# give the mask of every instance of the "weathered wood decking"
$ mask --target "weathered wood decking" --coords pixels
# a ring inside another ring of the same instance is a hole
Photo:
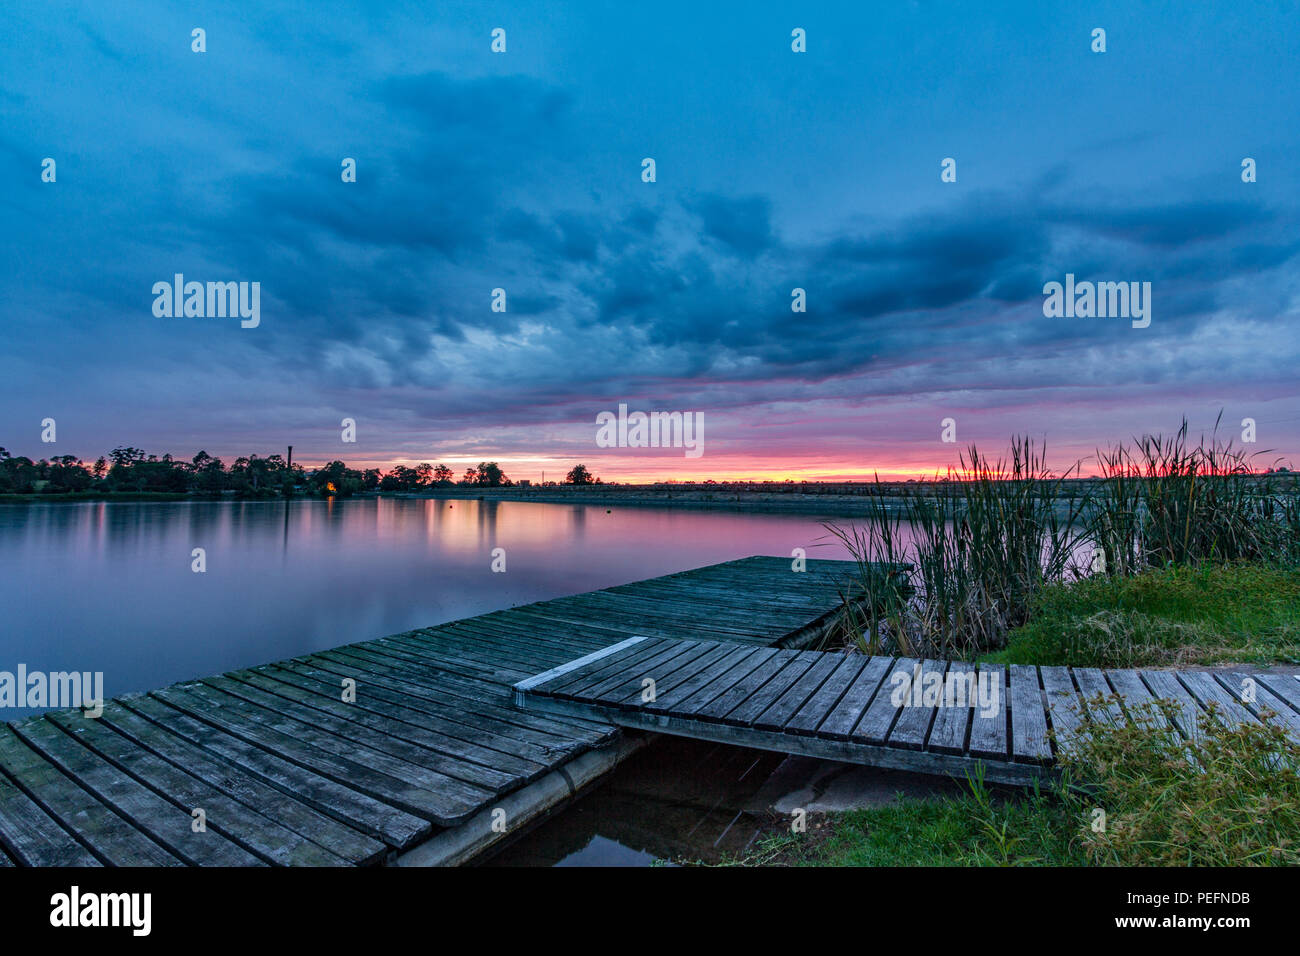
[[[894,768],[962,776],[980,762],[987,780],[1022,784],[1051,771],[1062,749],[1071,747],[1086,730],[1085,715],[1106,722],[1124,719],[1124,709],[1163,697],[1180,705],[1175,728],[1186,737],[1197,735],[1199,719],[1211,702],[1227,722],[1257,721],[1266,710],[1300,740],[1300,683],[1288,675],[987,665],[790,650],[713,641],[632,637],[516,683],[515,703],[525,711],[595,719],[626,726],[756,748]],[[947,695],[926,696],[927,684],[937,689],[946,682],[953,688]]]
[[[512,683],[635,634],[664,638],[705,637],[735,647],[789,643],[814,630],[839,606],[838,586],[853,570],[850,563],[808,560],[806,573],[793,573],[789,558],[750,558],[599,591],[529,605],[115,699],[97,720],[63,711],[0,726],[0,865],[362,864],[383,861],[486,811],[578,757],[611,742],[621,732],[609,721],[521,712],[511,704]],[[356,702],[343,701],[343,682],[356,681]],[[206,829],[195,833],[195,810],[202,810]]]

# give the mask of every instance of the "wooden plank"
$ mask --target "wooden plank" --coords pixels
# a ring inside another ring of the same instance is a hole
[[[1172,727],[1158,707],[1151,706],[1156,700],[1142,680],[1139,671],[1132,669],[1115,669],[1105,671],[1109,683],[1121,697],[1130,721],[1137,712],[1145,714],[1155,727],[1166,728]]]
[[[695,712],[698,716],[721,719],[748,700],[797,656],[797,652],[782,649],[767,657],[759,666],[728,688],[715,699]]]
[[[1076,667],[1073,671],[1074,678],[1079,688],[1089,715],[1100,724],[1112,726],[1124,726],[1125,717],[1111,687],[1102,671],[1096,668]]]
[[[28,795],[64,829],[77,833],[80,839],[102,862],[116,866],[180,866],[184,861],[142,833],[95,796],[70,778],[16,735],[11,726],[0,726],[0,768],[13,779],[21,780]]]
[[[667,709],[678,709],[689,699],[708,684],[729,674],[736,675],[738,668],[760,651],[749,645],[730,646],[724,656],[714,662],[711,666],[696,673],[686,680],[676,684],[671,690],[659,693],[657,701],[653,709],[660,711]]]
[[[400,849],[412,845],[433,831],[427,820],[357,790],[346,781],[342,783],[209,725],[152,697],[141,695],[126,695],[117,702],[232,766],[247,772],[278,790],[296,797],[315,809]]]
[[[884,680],[896,664],[893,658],[875,656],[870,658],[856,676],[853,682],[826,716],[817,729],[818,734],[837,739],[848,739],[879,692],[889,693]]]
[[[1179,679],[1208,711],[1211,702],[1228,726],[1235,726],[1245,723],[1258,723],[1257,719],[1235,696],[1224,689],[1208,671],[1190,672],[1179,672]]]
[[[979,664],[977,671],[977,678],[980,687],[986,689],[989,699],[972,708],[968,747],[971,756],[997,760],[1009,760],[1008,716],[1011,700],[1007,673],[1001,665]]]
[[[783,668],[777,672],[723,717],[723,721],[744,725],[751,725],[760,714],[776,701],[790,688],[799,681],[821,656],[813,652],[796,652]]]
[[[204,812],[206,826],[266,862],[281,865],[338,866],[349,861],[305,839],[197,777],[192,776],[137,745],[135,741],[118,734],[99,720],[89,720],[65,713],[49,715],[49,720],[113,766],[189,814],[198,808]]]
[[[653,665],[638,664],[625,670],[620,683],[599,696],[589,695],[591,699],[598,699],[622,706],[641,708],[647,706],[646,694],[652,693],[657,696],[659,685],[673,687],[678,678],[685,680],[726,651],[724,646],[711,642],[695,642],[687,651]],[[647,685],[646,681],[652,681],[653,685]]]
[[[546,772],[546,764],[505,751],[493,749],[477,741],[464,739],[475,735],[463,725],[428,716],[421,722],[410,722],[292,684],[274,680],[252,672],[236,672],[228,677],[204,679],[204,684],[272,710],[291,710],[319,727],[439,773],[489,790],[494,786],[513,785],[517,777],[531,779]],[[358,700],[364,698],[368,685],[357,685]]]
[[[373,717],[383,730],[375,734],[368,713],[340,701],[336,702],[284,685],[284,695],[273,695],[246,683],[223,677],[206,678],[190,689],[195,696],[220,703],[261,726],[271,726],[294,735],[302,734],[301,727],[309,728],[316,743],[341,754],[368,753],[367,765],[380,768],[402,780],[418,780],[425,789],[448,787],[459,790],[458,783],[478,791],[479,797],[515,785],[520,777],[527,779],[539,771],[538,764],[503,755],[494,762],[489,751],[452,742],[448,737],[438,738],[445,751],[466,750],[466,755],[442,752],[407,738],[416,736],[416,727],[399,735],[402,723]]]
[[[262,782],[260,778],[228,761],[223,761],[116,702],[108,702],[99,721],[146,749],[296,833],[350,862],[358,864],[378,861],[386,851],[385,844],[314,809],[311,805]]]
[[[584,699],[608,699],[612,701],[624,699],[635,690],[639,692],[645,677],[655,674],[662,676],[673,671],[676,664],[699,655],[705,646],[704,642],[694,641],[679,641],[666,645],[664,649],[647,658],[641,659],[627,669],[621,669],[589,686],[564,691],[564,695],[573,696],[581,695]]]
[[[574,628],[560,629],[538,627],[522,620],[512,611],[507,610],[453,622],[437,627],[421,629],[408,633],[435,645],[450,635],[488,635],[504,640],[521,649],[535,653],[541,651],[559,657],[576,657],[575,648],[580,653],[591,653],[620,642],[611,640],[605,632],[584,633]]]
[[[978,696],[978,672],[975,666],[966,662],[954,661],[949,664],[945,677],[946,683],[942,705],[935,709],[934,719],[925,743],[928,748],[947,753],[960,754],[966,752],[966,740],[972,713],[980,702]]]
[[[317,730],[307,723],[256,707],[195,685],[171,687],[154,692],[153,696],[192,716],[251,744],[398,808],[448,827],[464,820],[482,803],[485,790],[438,774],[365,746],[353,746],[351,742]],[[437,787],[437,791],[425,788],[424,783]]]
[[[751,721],[756,727],[775,730],[781,729],[805,707],[814,694],[843,661],[843,655],[831,654],[817,654],[808,670],[765,709]]]
[[[212,829],[195,833],[190,812],[166,801],[61,730],[48,719],[40,719],[15,725],[14,730],[27,744],[139,830],[180,858],[192,864],[224,866],[265,866],[263,861]]]
[[[661,711],[670,706],[672,701],[679,698],[673,696],[679,688],[690,686],[698,686],[697,681],[705,681],[711,675],[717,674],[724,661],[732,659],[736,648],[732,644],[719,643],[661,680],[655,680],[655,701],[642,703],[638,694],[628,703],[655,711]]]
[[[1199,722],[1204,711],[1195,697],[1179,682],[1175,673],[1168,671],[1140,670],[1139,675],[1151,691],[1154,697],[1171,702],[1174,706],[1173,718],[1176,725],[1189,740],[1199,739],[1200,731]]]
[[[1086,709],[1075,687],[1069,669],[1065,667],[1040,667],[1039,672],[1047,702],[1052,728],[1052,735],[1058,752],[1068,753],[1075,748],[1080,738],[1087,731],[1084,725]]]
[[[632,637],[586,655],[514,684],[514,691],[519,692],[542,687],[559,677],[587,666],[613,657],[645,641],[645,637]]]
[[[906,771],[965,777],[972,768],[968,757],[868,744],[852,740],[838,740],[825,737],[789,734],[670,715],[658,715],[639,710],[623,709],[611,715],[622,726],[630,727],[720,743]],[[1038,780],[1054,778],[1054,771],[1040,764],[991,763],[986,766],[985,779],[990,782],[1024,785]],[[525,706],[583,713],[592,717],[605,706],[530,694]]]
[[[1240,673],[1226,674],[1220,672],[1214,675],[1230,693],[1243,693],[1247,679],[1253,682],[1254,702],[1243,700],[1242,702],[1262,723],[1266,717],[1270,720],[1281,724],[1287,728],[1291,736],[1300,739],[1300,714],[1284,699],[1272,691],[1269,685],[1260,679],[1260,675],[1249,675]]]
[[[914,661],[907,672],[908,682],[907,691],[901,694],[902,704],[886,739],[889,744],[911,749],[923,749],[932,722],[943,705],[942,694],[942,683],[949,662],[933,660]],[[940,700],[938,706],[928,702],[926,687],[936,678],[940,683]],[[891,679],[900,671],[896,671],[891,675]]]
[[[0,773],[0,845],[20,863],[30,866],[99,866],[99,862],[70,832]]]
[[[815,732],[867,665],[870,658],[857,654],[844,653],[836,655],[838,662],[835,669],[801,708],[786,722],[785,729],[790,732],[809,734]]]
[[[617,674],[625,673],[654,659],[657,663],[665,653],[674,650],[678,643],[656,638],[647,640],[632,651],[613,660],[606,659],[598,662],[590,668],[582,668],[548,685],[546,689],[547,694],[575,695],[588,688],[601,684]]]
[[[762,636],[769,640],[778,637],[787,630],[774,615],[758,613],[752,610],[734,611],[702,617],[697,611],[683,606],[682,602],[657,599],[645,599],[625,594],[617,595],[596,593],[570,598],[565,610],[600,620],[626,620],[630,622],[651,622],[662,628],[677,628],[685,635],[700,636],[703,629],[717,636],[743,641]]]
[[[511,683],[563,660],[567,654],[541,651],[523,654],[506,643],[477,635],[440,636],[435,640],[399,635],[368,642],[369,646],[380,650],[404,653],[418,660],[436,659],[454,654],[466,661],[491,661],[491,666],[479,666],[474,669],[476,676]]]
[[[1266,686],[1277,696],[1288,703],[1294,709],[1300,712],[1300,682],[1290,676],[1278,674],[1259,674],[1256,679]]]
[[[357,701],[352,705],[376,715],[405,722],[427,730],[437,729],[440,733],[502,753],[511,753],[536,763],[547,763],[558,746],[577,750],[585,749],[580,741],[469,713],[429,701],[411,698],[395,693],[377,681],[366,680],[359,684]],[[310,668],[269,666],[248,673],[317,693],[333,692],[337,685],[321,678],[322,672]]]
[[[911,680],[916,668],[922,663],[916,658],[897,658],[891,662],[891,666],[870,704],[862,714],[859,722],[853,731],[852,739],[880,744],[885,743],[894,724],[903,709],[897,701],[901,696],[901,683],[903,679]]]
[[[490,654],[481,646],[455,639],[441,638],[429,646],[411,645],[401,642],[382,639],[344,647],[337,650],[360,650],[403,661],[431,673],[446,671],[503,684],[510,684],[539,668],[534,665],[517,664],[502,660],[500,651]],[[550,659],[539,658],[542,667],[550,666]]]
[[[556,740],[586,741],[593,744],[607,742],[615,732],[612,727],[573,717],[568,718],[522,711],[512,705],[507,686],[440,671],[431,677],[421,677],[418,672],[362,652],[348,664],[340,665],[328,654],[314,655],[302,661],[283,662],[280,666],[289,669],[319,669],[321,679],[334,679],[349,667],[354,675],[359,671],[373,684],[420,707],[450,707],[472,719],[484,717],[504,725],[534,729],[549,735]]]
[[[1009,669],[1010,699],[1011,751],[1014,760],[1025,762],[1048,761],[1052,756],[1044,696],[1040,686],[1039,672],[1036,667],[1024,665],[1011,665]]]
[[[691,694],[682,698],[675,707],[675,712],[682,715],[694,714],[713,703],[720,696],[737,683],[756,671],[779,652],[776,648],[757,648],[745,646],[746,655],[729,670],[706,682]]]

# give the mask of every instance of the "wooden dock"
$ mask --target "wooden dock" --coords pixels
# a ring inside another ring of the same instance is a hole
[[[1052,773],[1059,756],[1087,732],[1088,721],[1122,722],[1127,708],[1161,698],[1177,703],[1176,729],[1187,738],[1196,736],[1200,717],[1212,703],[1228,723],[1258,721],[1266,710],[1300,740],[1300,682],[1288,675],[991,665],[800,651],[705,640],[647,638],[634,636],[516,683],[515,702],[523,711],[604,721],[622,726],[774,751],[898,769],[962,776],[981,763],[986,780],[1019,784]]]
[[[487,832],[495,808],[525,806],[520,794],[558,779],[572,791],[579,763],[621,741],[615,723],[572,714],[542,715],[513,707],[511,686],[528,676],[640,634],[657,639],[703,638],[737,648],[791,645],[820,632],[840,604],[839,589],[853,573],[852,563],[808,560],[806,572],[793,572],[789,558],[755,557],[511,609],[114,699],[96,720],[74,711],[47,714],[0,726],[0,865],[341,865],[378,863],[467,828],[483,828],[462,839],[462,857],[497,837]],[[347,682],[355,682],[355,700],[346,699]]]

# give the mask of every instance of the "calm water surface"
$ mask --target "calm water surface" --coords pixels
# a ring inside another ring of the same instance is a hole
[[[816,558],[848,557],[817,517],[515,502],[382,499],[274,502],[145,502],[0,505],[0,670],[13,672],[21,661],[31,671],[103,671],[106,696],[136,691],[535,601],[582,592],[755,554],[787,555],[797,546]],[[192,550],[205,548],[207,572],[192,572]],[[491,571],[494,548],[506,549],[506,573]],[[12,719],[26,712],[8,708],[0,718]]]

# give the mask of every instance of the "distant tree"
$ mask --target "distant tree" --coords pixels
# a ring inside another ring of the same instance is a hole
[[[566,474],[565,483],[577,485],[586,485],[595,483],[596,480],[584,464],[577,464]]]
[[[475,469],[471,467],[466,470],[459,483],[462,485],[475,485],[479,483],[479,472]]]
[[[147,454],[142,450],[131,447],[119,447],[110,452],[111,465],[106,476],[107,491],[143,491],[177,493],[184,493],[190,490],[193,465],[174,461],[170,455],[166,455],[160,460],[157,455]]]
[[[198,494],[219,495],[227,488],[227,477],[223,462],[202,450],[193,457],[188,465],[180,467],[190,473],[190,490]]]
[[[420,477],[417,469],[404,466],[396,466],[389,474],[392,480],[385,489],[392,491],[408,491],[417,489],[420,484]]]
[[[29,459],[23,456],[12,457],[7,454],[4,458],[0,460],[0,491],[16,493],[28,493],[34,490],[33,483],[40,480],[40,473],[38,467]]]
[[[500,486],[507,486],[512,484],[511,480],[507,477],[496,462],[480,462],[477,469],[477,484],[495,487]]]
[[[454,480],[454,473],[450,467],[440,463],[433,468],[433,480],[436,484],[443,485],[451,484]]]
[[[49,483],[44,490],[52,492],[78,492],[90,489],[93,479],[89,471],[77,457],[72,455],[55,456],[49,463],[42,463],[43,476]]]
[[[325,496],[347,497],[361,491],[364,486],[363,474],[357,470],[348,468],[344,462],[335,460],[312,473],[308,482],[313,493]]]
[[[144,451],[133,447],[119,447],[112,450],[109,455],[109,459],[112,463],[113,467],[127,467],[136,462],[145,460],[146,455]]]

